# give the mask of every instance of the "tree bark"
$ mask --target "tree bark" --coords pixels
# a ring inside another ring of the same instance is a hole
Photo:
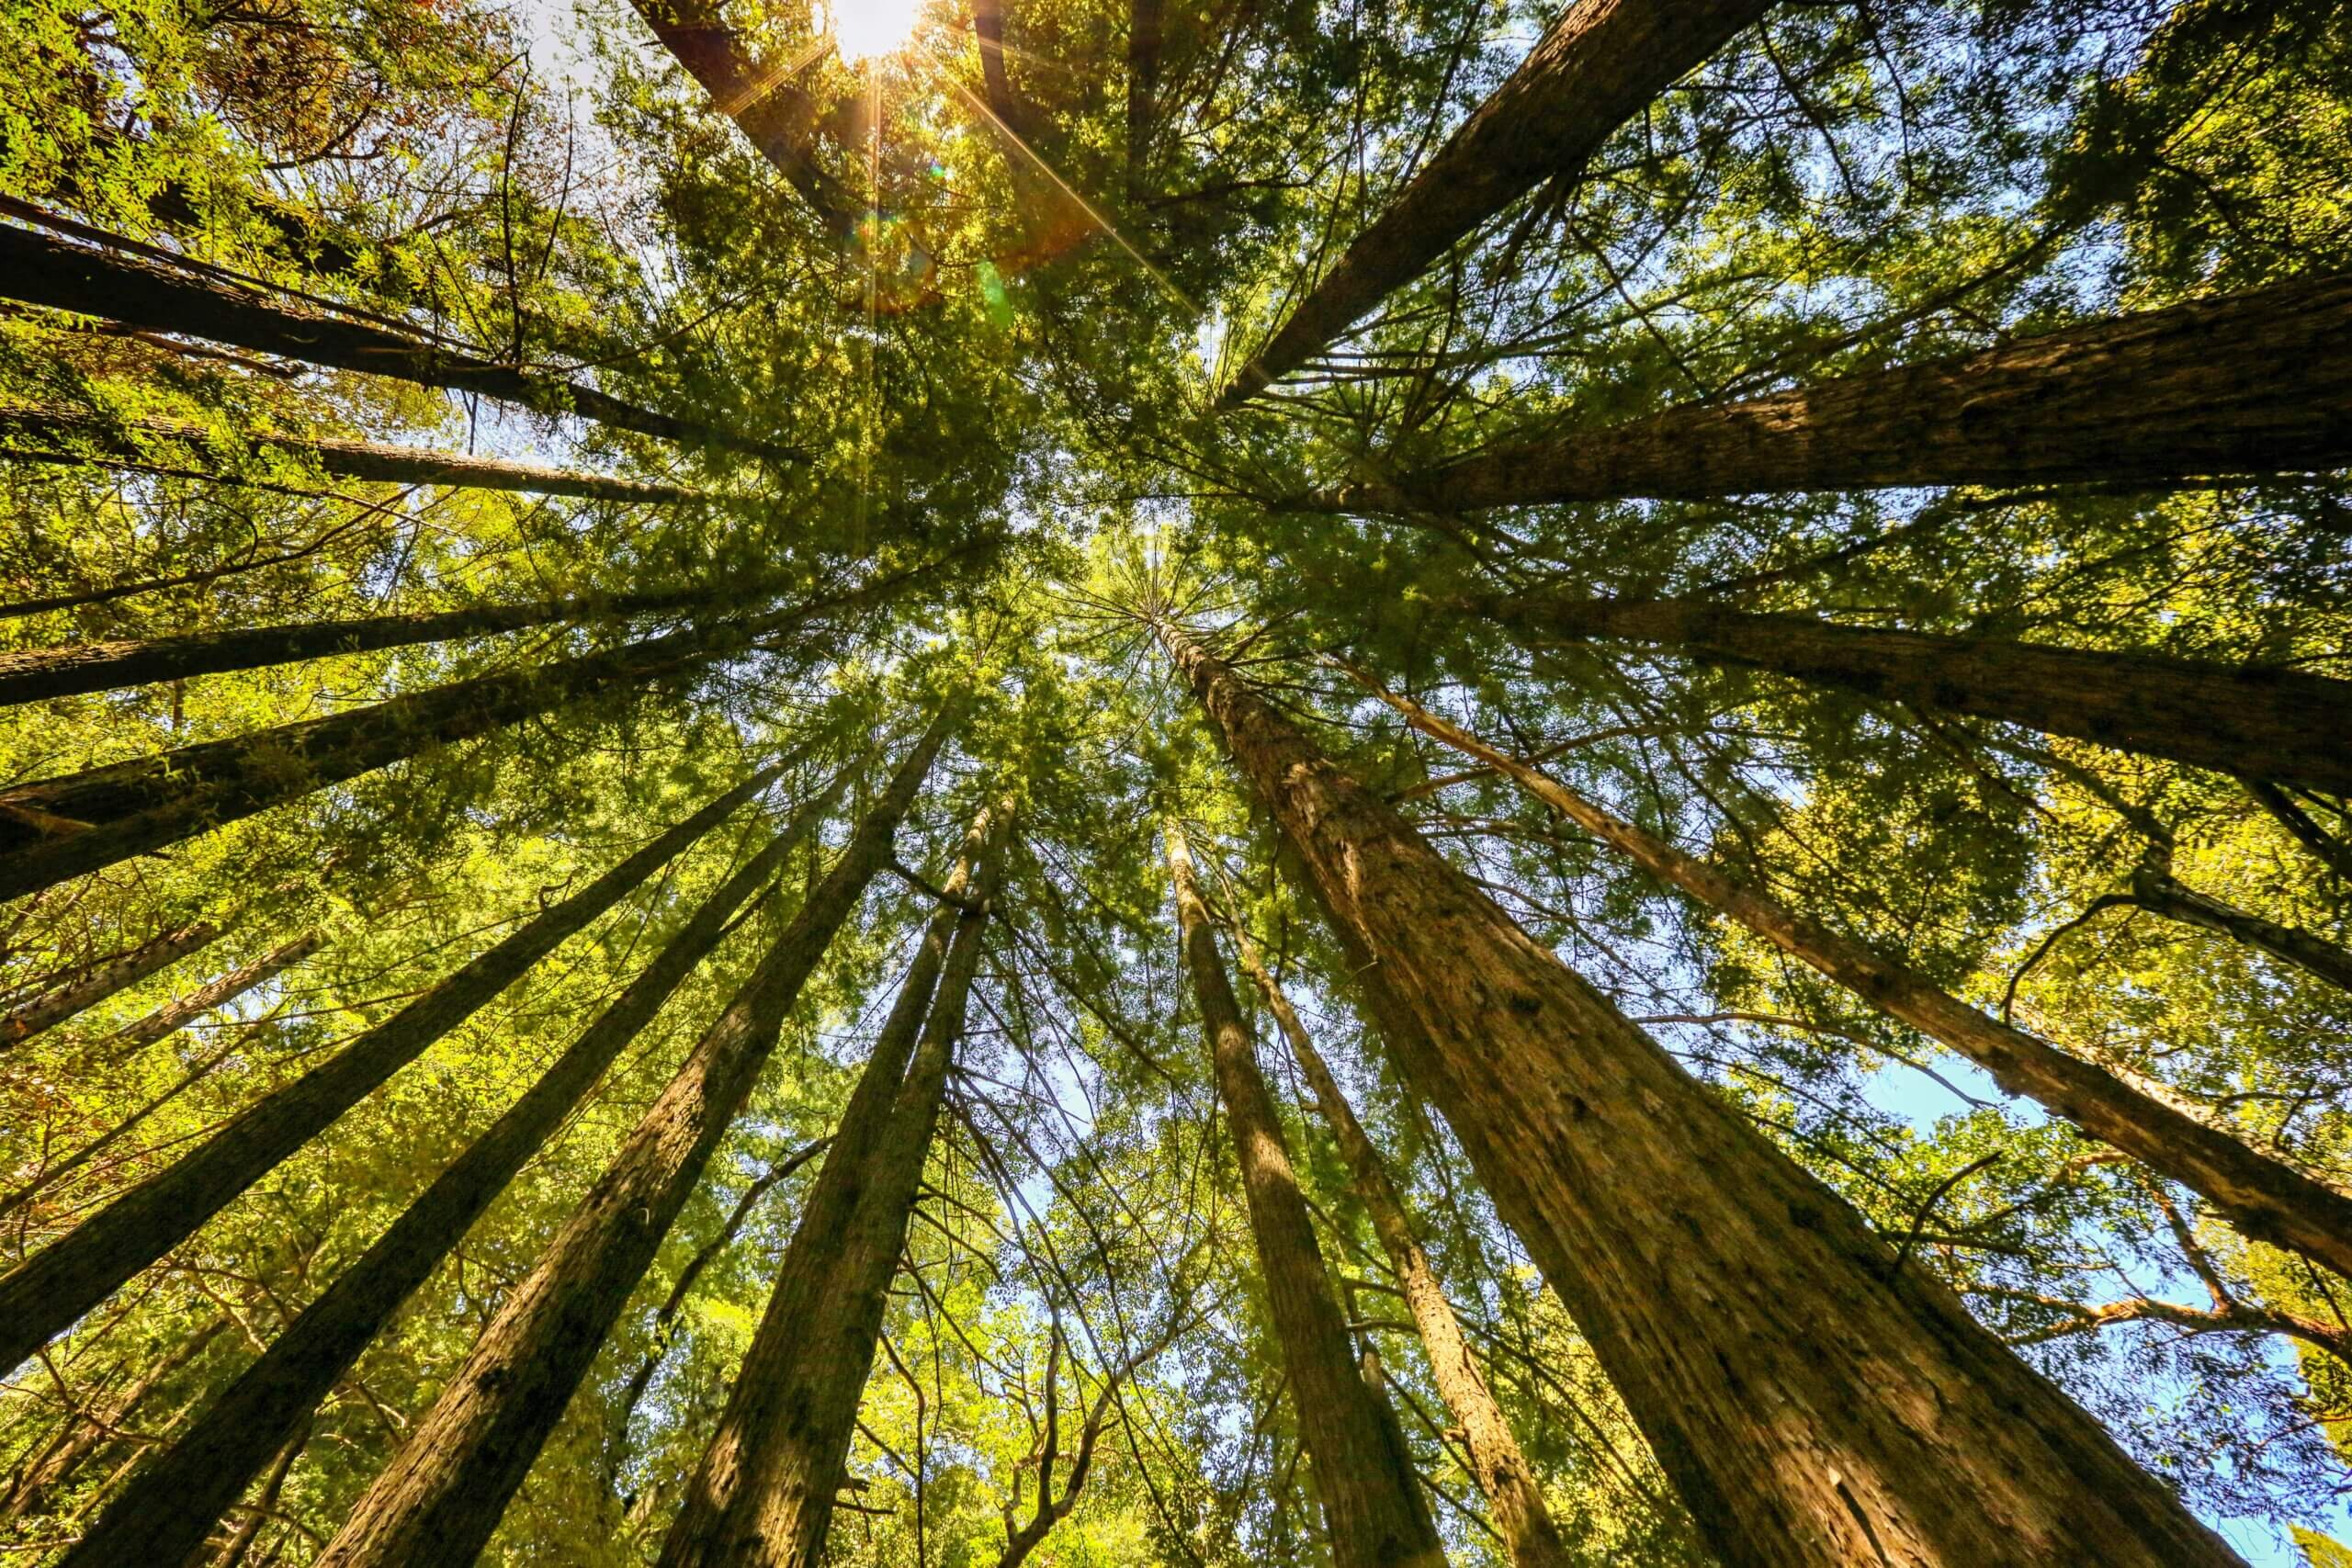
[[[42,1512],[45,1496],[68,1481],[80,1467],[119,1434],[156,1390],[196,1359],[229,1323],[221,1316],[181,1340],[142,1371],[120,1396],[110,1402],[103,1416],[76,1416],[16,1481],[0,1506],[0,1521]]]
[[[319,365],[481,395],[549,414],[569,412],[610,426],[684,445],[711,446],[789,463],[800,453],[645,409],[589,387],[512,365],[490,362],[376,324],[335,315],[175,268],[120,251],[96,248],[21,227],[0,225],[0,293],[23,302],[119,321],[145,330],[189,335]]]
[[[200,1227],[211,1217],[554,950],[731,813],[775,776],[773,768],[750,778],[658,837],[580,891],[549,908],[320,1066],[248,1108],[193,1152],[115,1201],[0,1279],[0,1366],[15,1366]]]
[[[231,971],[182,998],[175,998],[99,1043],[97,1050],[100,1055],[123,1056],[170,1037],[194,1021],[255,988],[314,953],[325,941],[314,931],[307,931],[256,960]]]
[[[254,628],[249,627],[143,640],[83,641],[58,647],[0,652],[0,706],[399,647],[495,635],[565,621],[650,615],[709,604],[722,597],[722,591],[699,590],[511,604],[483,604],[446,611],[402,614]]]
[[[1235,407],[1300,366],[1393,292],[1420,275],[1457,241],[1547,179],[1579,184],[1584,164],[1615,130],[1770,9],[1770,0],[1583,0],[1568,7],[1508,80],[1464,121],[1378,219],[1366,228],[1220,397],[1221,407]]]
[[[875,602],[887,586],[878,584],[735,626],[701,626],[545,666],[500,671],[393,698],[373,705],[16,787],[0,795],[0,899],[18,896],[156,849],[439,746],[468,739],[624,682],[645,682],[691,671],[734,647],[828,614]]]
[[[1838,625],[1801,615],[1746,613],[1687,600],[1620,602],[1538,593],[1466,596],[1450,602],[1453,608],[1498,620],[1532,642],[1613,637],[1664,644],[1715,662],[1748,666],[1928,708],[1970,714],[2222,772],[2352,793],[2352,749],[2340,741],[2352,731],[2352,682],[2287,671],[1968,637]]]
[[[896,829],[964,707],[958,699],[942,712],[860,821],[841,855],[721,1016],[709,1026],[611,1164],[507,1302],[318,1561],[318,1568],[469,1568],[479,1555],[720,1141],[748,1100],[799,991],[876,874],[890,863]]]
[[[2161,917],[2224,935],[2338,987],[2352,991],[2352,953],[2308,931],[2244,911],[2179,883],[2154,859],[2139,866],[2132,877],[2128,903]],[[2339,1273],[2352,1274],[2341,1261],[2334,1264]]]
[[[681,503],[703,498],[687,489],[444,451],[431,451],[389,444],[258,432],[243,434],[243,443],[305,457],[328,476],[396,484],[471,488],[646,504]],[[147,442],[180,442],[199,457],[216,456],[213,433],[198,425],[157,420],[115,422],[78,412],[39,410],[0,411],[0,437],[66,441],[66,446],[7,450],[0,456],[46,463],[117,463],[144,470],[236,483],[239,476],[209,467],[156,466]]]
[[[2160,1175],[2198,1193],[2244,1235],[2306,1256],[2339,1273],[2352,1272],[2352,1199],[2214,1127],[2152,1085],[2135,1084],[1971,1008],[1906,965],[1872,953],[1610,813],[1563,784],[1411,701],[1357,678],[1420,731],[1498,770],[1578,827],[1619,851],[1644,869],[1987,1071],[2005,1091],[2032,1100],[2088,1136],[2121,1150]]]
[[[543,1143],[571,1116],[616,1057],[723,937],[734,911],[780,873],[786,858],[823,825],[854,770],[844,770],[705,902],[620,996],[530,1089],[434,1181],[345,1273],[297,1316],[263,1356],[209,1404],[169,1451],[142,1468],[61,1563],[90,1568],[131,1562],[175,1562],[193,1551],[276,1448],[303,1422]]]
[[[97,964],[86,971],[10,1011],[0,1022],[0,1050],[17,1046],[215,942],[224,928],[210,921],[197,921],[162,934]]]
[[[814,1568],[820,1561],[917,1190],[981,953],[1002,844],[1011,829],[1012,804],[1007,800],[981,809],[971,827],[944,905],[928,930],[840,1125],[715,1432],[701,1456],[657,1562],[665,1568]]]
[[[1445,1114],[1493,1199],[1584,1332],[1713,1549],[1731,1567],[1876,1563],[1891,1568],[1984,1568],[2076,1561],[2125,1568],[2233,1564],[2239,1560],[2090,1419],[1980,1326],[1945,1287],[1898,1259],[1842,1200],[1789,1159],[1510,919],[1404,821],[1182,631],[1163,623],[1159,636],[1254,794],[1300,857],[1379,1017],[1400,1016],[1409,1027],[1384,1031],[1409,1082]]]
[[[819,161],[817,131],[823,107],[788,78],[791,73],[758,63],[746,53],[711,0],[630,0],[656,37],[812,209],[836,239],[849,239],[865,215],[867,206]]]
[[[1323,1507],[1335,1568],[1442,1568],[1446,1561],[1385,1392],[1368,1381],[1358,1360],[1291,1163],[1276,1109],[1257,1061],[1255,1044],[1232,994],[1182,830],[1170,822],[1166,840],[1181,942],[1200,1012],[1213,1072],[1239,1167],[1255,1246],[1282,1361],[1294,1398],[1313,1483]]]
[[[1460,459],[1411,482],[1351,484],[1306,503],[1306,509],[1437,512],[1629,498],[1702,498],[1761,492],[1973,484],[2016,486],[2091,481],[2115,483],[2330,470],[2352,463],[2352,277],[2317,276],[2087,323],[1981,352],[1847,377],[1735,403],[1684,408]]]
[[[1240,963],[1272,1010],[1310,1086],[1319,1111],[1329,1125],[1418,1328],[1438,1391],[1462,1435],[1473,1480],[1483,1494],[1517,1568],[1567,1568],[1571,1556],[1543,1496],[1542,1488],[1477,1363],[1390,1174],[1287,998],[1260,960],[1248,935],[1237,926],[1234,932]]]

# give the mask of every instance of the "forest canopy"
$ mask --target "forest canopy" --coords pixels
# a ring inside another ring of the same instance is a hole
[[[2352,1563],[2352,10],[2290,0],[15,0],[0,39],[0,1554],[40,1564],[1355,1568]]]

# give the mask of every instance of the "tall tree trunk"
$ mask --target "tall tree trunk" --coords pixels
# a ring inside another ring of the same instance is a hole
[[[217,1213],[524,974],[532,965],[638,886],[645,878],[729,816],[776,775],[771,768],[751,777],[665,832],[575,894],[553,905],[315,1069],[245,1110],[198,1148],[122,1196],[0,1279],[0,1366],[13,1367],[198,1229]]]
[[[315,931],[307,931],[253,962],[238,967],[191,992],[166,1004],[99,1043],[98,1054],[121,1057],[169,1037],[200,1017],[239,998],[313,954],[324,942],[322,936]]]
[[[1170,821],[1166,837],[1180,939],[1199,1009],[1214,1076],[1233,1141],[1275,1336],[1299,1420],[1300,1437],[1329,1533],[1334,1568],[1443,1568],[1446,1559],[1421,1493],[1419,1480],[1383,1389],[1370,1382],[1359,1363],[1292,1166],[1275,1105],[1261,1073],[1254,1042],[1233,997],[1183,833]]]
[[[224,928],[210,921],[196,921],[161,934],[98,964],[11,1010],[0,1021],[0,1050],[18,1045],[215,942]]]
[[[1698,498],[1773,491],[1976,484],[2016,486],[2086,481],[2120,482],[2327,470],[2352,463],[2352,277],[2323,276],[2096,321],[1977,353],[1851,376],[1735,403],[1689,407],[1460,459],[1414,480],[1350,485],[1308,504],[1315,508],[1442,512],[1633,497]]]
[[[669,504],[702,499],[688,489],[449,452],[362,441],[254,432],[242,434],[242,443],[307,457],[329,476],[399,484],[482,489],[635,503]],[[74,411],[15,409],[0,411],[0,438],[66,442],[66,446],[8,449],[1,457],[47,463],[113,462],[142,471],[241,483],[237,473],[219,471],[213,433],[199,425],[160,420],[111,421]],[[202,464],[192,467],[149,449],[148,442],[183,443]]]
[[[1240,962],[1274,1015],[1312,1089],[1319,1111],[1331,1130],[1419,1330],[1439,1393],[1461,1432],[1473,1479],[1487,1500],[1517,1568],[1567,1568],[1570,1556],[1534,1473],[1469,1348],[1465,1337],[1386,1168],[1286,997],[1259,958],[1248,935],[1236,925],[1234,933]]]
[[[547,413],[572,412],[594,422],[680,444],[717,446],[789,463],[800,453],[645,409],[586,386],[512,365],[492,363],[385,326],[287,301],[120,251],[69,242],[32,229],[0,226],[0,294],[24,302],[115,320],[146,330],[185,334],[328,367],[389,377],[420,385],[475,393]]]
[[[119,1396],[109,1402],[104,1415],[95,1419],[85,1414],[70,1419],[65,1430],[28,1466],[0,1503],[0,1520],[41,1513],[46,1496],[69,1480],[81,1466],[119,1434],[155,1392],[198,1357],[228,1325],[227,1317],[217,1317],[200,1330],[179,1340],[169,1351],[147,1367]]]
[[[1157,113],[1157,101],[1165,37],[1164,0],[1130,0],[1125,95],[1125,189],[1130,206],[1140,205],[1143,198],[1145,171]]]
[[[1579,184],[1585,164],[1609,136],[1770,8],[1770,0],[1582,0],[1566,10],[1501,86],[1469,116],[1377,220],[1364,230],[1222,394],[1221,405],[1233,407],[1299,367],[1395,290],[1415,279],[1462,237],[1547,179]]]
[[[1030,104],[1014,89],[1005,61],[1003,0],[971,0],[972,27],[981,62],[984,90],[989,107],[1004,130],[1035,148],[1040,129],[1039,118]]]
[[[438,1177],[342,1276],[299,1314],[262,1357],[217,1397],[170,1450],[144,1467],[62,1562],[91,1568],[129,1562],[175,1562],[192,1551],[274,1450],[300,1425],[541,1145],[568,1119],[616,1058],[721,939],[735,910],[779,874],[787,857],[823,826],[854,769],[845,769],[706,901],[621,995],[527,1091]]]
[[[1362,959],[1361,980],[1378,1016],[1402,1016],[1411,1027],[1384,1031],[1410,1083],[1445,1114],[1492,1197],[1585,1334],[1715,1552],[1730,1566],[1881,1563],[1892,1568],[1981,1568],[2079,1561],[2123,1568],[2230,1564],[2239,1561],[2161,1484],[2134,1467],[2102,1429],[1984,1330],[1941,1283],[1906,1267],[1840,1198],[1791,1161],[1506,915],[1386,805],[1344,773],[1218,660],[1172,625],[1159,633],[1225,747],[1305,866],[1335,929]]]
[[[879,584],[736,626],[701,626],[545,666],[500,671],[392,698],[374,705],[16,787],[0,795],[0,899],[21,895],[158,848],[436,747],[470,739],[611,686],[684,674],[752,638],[874,601],[885,589]]]
[[[84,641],[56,647],[0,652],[0,707],[28,702],[386,649],[493,635],[565,621],[649,615],[708,604],[721,598],[722,591],[698,590],[511,604],[483,604],[446,611],[398,614],[266,627],[245,627],[143,640]],[[740,603],[740,584],[723,593]]]
[[[748,1100],[802,987],[876,874],[890,863],[896,830],[964,707],[959,699],[944,709],[858,825],[841,855],[721,1016],[705,1031],[673,1078],[640,1120],[615,1159],[506,1303],[318,1561],[318,1568],[469,1568],[479,1555],[722,1138]]]
[[[1971,1008],[1906,965],[1871,952],[1647,833],[1439,716],[1360,675],[1358,679],[1417,728],[1493,768],[1639,866],[1987,1071],[2007,1092],[2031,1100],[2087,1135],[2124,1151],[2160,1175],[2197,1192],[2248,1236],[2299,1252],[2340,1273],[2352,1274],[2352,1199],[2215,1128],[2153,1086],[2131,1082]]]
[[[818,215],[835,238],[849,239],[865,215],[867,204],[820,162],[817,130],[824,107],[791,80],[791,69],[753,61],[711,0],[630,0],[639,16],[684,69],[710,95],[717,108],[736,122],[745,136]]]
[[[2169,872],[2169,856],[2160,853],[2143,863],[2132,877],[2129,904],[2162,917],[2224,935],[2343,989],[2352,990],[2352,953],[2308,931],[2254,915],[2180,884]],[[2339,732],[2339,740],[2352,746],[2352,731]],[[2341,1273],[2352,1274],[2343,1261],[2330,1263]]]
[[[2352,682],[2287,671],[1968,637],[1837,625],[1803,615],[1744,613],[1689,600],[1622,602],[1535,593],[1467,596],[1450,601],[1452,608],[1497,619],[1533,643],[1611,637],[1664,644],[1709,660],[1757,668],[1928,708],[1971,714],[2232,773],[2352,793],[2352,750],[2339,739],[2352,731]]]
[[[953,901],[933,920],[850,1101],[717,1427],[697,1465],[658,1560],[661,1568],[812,1568],[820,1560],[927,1152],[981,951],[1003,842],[1011,829],[1012,804],[1008,800],[982,809],[967,834],[962,859],[946,890]]]

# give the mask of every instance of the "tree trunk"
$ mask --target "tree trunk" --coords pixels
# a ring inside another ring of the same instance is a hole
[[[1417,728],[1502,773],[1573,823],[1626,855],[1644,869],[1983,1068],[2007,1092],[2030,1100],[2083,1132],[2132,1156],[2154,1171],[2199,1193],[2240,1231],[2258,1240],[2301,1253],[2339,1273],[2352,1273],[2352,1199],[2209,1124],[2154,1086],[2134,1084],[1969,1007],[1905,964],[1878,955],[1658,840],[1443,718],[1359,675],[1358,679]]]
[[[1952,1568],[2094,1562],[2114,1568],[2183,1568],[2239,1561],[2158,1483],[2135,1468],[2103,1430],[1978,1325],[1943,1285],[1906,1267],[1840,1198],[1790,1160],[1504,914],[1392,809],[1336,766],[1218,660],[1170,625],[1159,633],[1227,750],[1305,865],[1335,929],[1356,953],[1377,1016],[1401,1015],[1412,1027],[1385,1032],[1410,1083],[1444,1112],[1498,1207],[1563,1299],[1713,1549],[1728,1566],[1879,1563],[1890,1568]]]
[[[1583,0],[1570,6],[1498,89],[1472,113],[1376,220],[1365,229],[1220,397],[1221,406],[1234,407],[1306,362],[1396,289],[1414,280],[1464,235],[1547,179],[1574,188],[1588,160],[1616,130],[1770,9],[1770,0]]]
[[[2132,875],[2128,903],[2164,918],[2211,931],[2254,948],[2340,988],[2352,990],[2352,953],[2310,932],[2256,916],[2182,885],[2156,862],[2143,863]],[[2352,1273],[2344,1261],[2330,1263],[2340,1273]],[[2352,734],[2339,731],[2339,741]]]
[[[269,981],[288,968],[306,959],[324,944],[322,936],[310,931],[250,964],[236,968],[187,995],[161,1007],[98,1044],[100,1055],[122,1057],[171,1036],[196,1020]]]
[[[986,907],[1013,811],[1009,800],[982,809],[967,836],[963,857],[946,889],[952,900],[932,922],[853,1096],[716,1429],[703,1453],[657,1562],[663,1568],[813,1568],[819,1562],[927,1152],[987,929]]]
[[[169,1451],[143,1468],[62,1562],[91,1568],[129,1562],[175,1562],[192,1551],[267,1459],[345,1374],[412,1293],[423,1284],[521,1168],[572,1113],[616,1058],[720,941],[735,910],[779,874],[786,858],[824,825],[854,770],[844,770],[707,899],[645,969],[528,1091],[470,1145],[200,1416]]]
[[[318,1568],[469,1568],[479,1555],[720,1141],[748,1100],[799,991],[876,874],[890,863],[896,829],[964,707],[957,700],[941,713],[859,824],[836,862],[721,1016],[710,1025],[608,1168],[501,1310],[318,1561]]]
[[[1282,1363],[1294,1396],[1303,1443],[1329,1529],[1334,1568],[1443,1568],[1446,1560],[1385,1391],[1369,1382],[1359,1363],[1289,1157],[1276,1109],[1257,1061],[1255,1044],[1234,999],[1182,829],[1170,822],[1166,840],[1180,938],[1201,1014],[1214,1076],[1232,1137]]]
[[[424,450],[389,444],[258,432],[243,434],[243,442],[306,457],[329,476],[415,486],[458,487],[574,497],[627,503],[669,504],[701,500],[696,492],[677,487],[495,459],[462,453]],[[112,421],[75,412],[10,410],[0,412],[0,437],[66,441],[66,446],[6,451],[8,457],[51,464],[117,463],[143,471],[237,483],[240,477],[210,467],[159,466],[147,442],[181,442],[202,458],[217,457],[213,433],[198,425],[159,420]]]
[[[211,1568],[239,1568],[264,1524],[276,1513],[286,1478],[309,1439],[314,1415],[307,1410],[299,1419],[297,1430],[288,1437],[271,1463],[259,1495],[232,1531]],[[202,1553],[201,1537],[187,1558],[113,1559],[118,1562],[128,1561],[162,1563],[175,1561],[192,1561]]]
[[[331,1060],[248,1108],[193,1152],[115,1201],[0,1279],[0,1366],[15,1367],[136,1274],[198,1230],[209,1219],[503,990],[567,938],[578,932],[772,781],[774,769],[756,774],[669,829],[580,891],[550,907],[378,1027],[365,1032]]]
[[[789,463],[800,453],[640,408],[592,388],[515,366],[489,362],[385,326],[341,316],[215,280],[120,251],[69,242],[32,229],[0,226],[0,293],[24,302],[119,321],[150,331],[186,334],[323,366],[490,397],[548,414],[571,412],[601,423],[680,444],[716,446]]]
[[[209,921],[198,921],[175,929],[105,961],[0,1017],[0,1050],[17,1046],[215,942],[224,928]]]
[[[0,652],[0,706],[367,651],[500,634],[563,621],[649,615],[709,604],[722,597],[718,591],[642,593],[516,604],[483,604],[446,611],[401,614],[256,628],[239,628],[144,640],[85,641],[56,647]]]
[[[781,612],[747,625],[698,626],[540,667],[508,670],[400,696],[369,706],[16,787],[0,795],[0,898],[18,896],[153,850],[439,746],[470,739],[610,686],[684,673],[754,637],[874,601],[885,587],[877,583],[834,599]]]
[[[1746,613],[1686,600],[1620,602],[1542,594],[1468,596],[1449,602],[1453,609],[1498,619],[1532,642],[1612,637],[1665,644],[1713,661],[1753,667],[1928,708],[1971,714],[2230,773],[2266,778],[2340,793],[2352,792],[2352,749],[2340,742],[2352,729],[2352,682],[2287,671],[2013,641],[1838,625],[1801,615]]]
[[[678,62],[813,210],[838,240],[853,237],[867,206],[818,160],[817,128],[824,108],[789,79],[790,71],[759,64],[748,55],[711,0],[630,0],[639,16]]]
[[[2091,322],[1974,354],[1834,379],[1741,402],[1684,408],[1460,459],[1411,482],[1348,485],[1309,507],[1434,513],[1640,497],[1695,499],[1762,492],[1972,484],[2021,486],[2086,481],[2118,483],[2327,470],[2352,463],[2352,277],[2318,276]]]
[[[1567,1568],[1571,1556],[1543,1496],[1541,1486],[1471,1351],[1462,1328],[1385,1167],[1288,999],[1260,960],[1247,934],[1237,927],[1234,932],[1241,964],[1266,1001],[1305,1073],[1323,1118],[1330,1127],[1419,1330],[1438,1392],[1461,1432],[1473,1480],[1485,1496],[1516,1568]]]
[[[227,1317],[220,1317],[179,1342],[140,1374],[119,1397],[110,1402],[104,1416],[94,1420],[85,1415],[69,1419],[68,1427],[23,1472],[0,1505],[0,1520],[41,1513],[46,1495],[69,1480],[82,1465],[119,1434],[156,1390],[188,1364],[229,1325]]]

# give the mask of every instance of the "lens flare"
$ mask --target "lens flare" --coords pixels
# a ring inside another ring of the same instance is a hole
[[[844,64],[854,65],[902,50],[910,40],[923,0],[831,0],[829,10],[835,49]]]

